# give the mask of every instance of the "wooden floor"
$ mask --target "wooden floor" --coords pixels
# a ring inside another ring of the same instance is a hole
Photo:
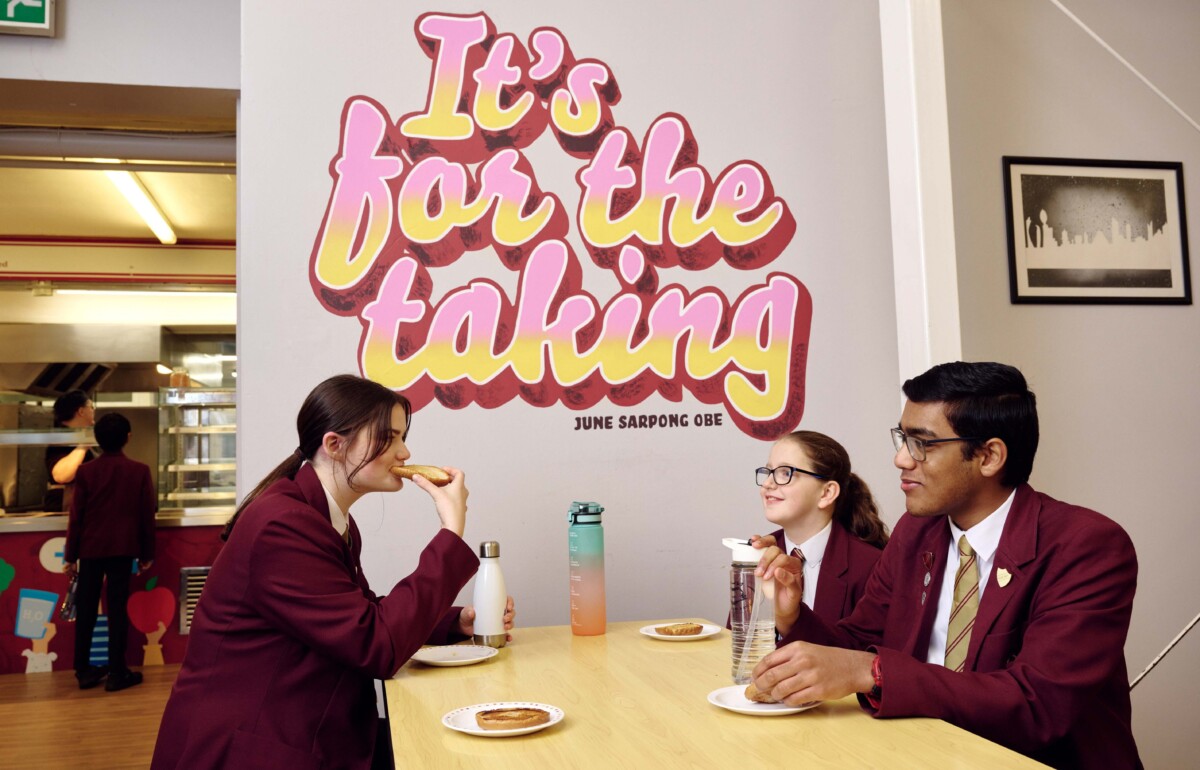
[[[144,675],[143,684],[118,692],[105,692],[103,685],[86,691],[79,690],[73,672],[69,670],[49,673],[0,675],[0,765],[7,770],[19,768],[56,768],[60,770],[80,770],[86,768],[147,768],[150,763],[161,715],[180,665],[141,668]]]

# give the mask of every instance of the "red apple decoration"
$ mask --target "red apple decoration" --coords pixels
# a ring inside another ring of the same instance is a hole
[[[157,576],[147,582],[145,590],[134,592],[129,598],[127,606],[129,618],[134,627],[146,635],[157,630],[160,622],[166,625],[170,623],[174,616],[176,603],[174,595],[167,588],[160,586],[156,587]]]

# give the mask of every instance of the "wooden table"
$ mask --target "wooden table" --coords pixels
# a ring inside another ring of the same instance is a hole
[[[385,687],[397,768],[412,767],[513,769],[602,767],[609,768],[739,768],[791,766],[809,768],[887,767],[892,768],[1043,767],[1032,760],[940,720],[923,718],[880,720],[865,714],[852,696],[792,715],[767,717],[738,714],[709,704],[707,694],[731,684],[729,631],[691,642],[658,641],[638,633],[647,622],[609,623],[605,636],[573,637],[568,626],[517,628],[512,642],[489,661],[462,667],[429,667],[410,660]],[[557,706],[565,711],[564,721],[536,733],[504,738],[475,737],[442,726],[442,715],[460,707],[496,701],[533,701]]]

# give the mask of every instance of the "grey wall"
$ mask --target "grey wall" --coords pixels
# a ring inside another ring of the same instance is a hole
[[[759,161],[796,217],[798,232],[782,258],[755,274],[784,269],[801,278],[815,299],[804,426],[839,436],[893,521],[901,510],[887,430],[897,419],[898,395],[877,4],[869,0],[850,2],[647,3],[622,0],[603,5],[542,2],[491,2],[483,5],[499,29],[524,40],[539,25],[561,28],[578,58],[595,57],[611,66],[623,92],[613,116],[640,141],[654,117],[673,110],[687,117],[699,144],[700,162],[714,175],[741,158]],[[471,494],[467,541],[500,540],[505,573],[525,626],[567,623],[566,511],[572,500],[595,500],[606,506],[609,618],[615,620],[699,615],[720,620],[727,611],[729,553],[719,539],[765,529],[751,470],[765,461],[768,445],[732,429],[574,433],[574,412],[562,407],[538,409],[517,400],[492,411],[473,406],[455,411],[433,404],[416,415],[409,443],[416,462],[458,465],[466,470]],[[240,490],[246,491],[295,447],[294,417],[305,394],[324,376],[355,370],[360,323],[323,312],[309,287],[308,257],[330,193],[328,166],[338,146],[340,112],[347,97],[364,93],[380,101],[394,119],[425,106],[430,64],[414,40],[413,25],[421,10],[477,13],[479,3],[446,2],[419,7],[379,1],[354,4],[356,12],[283,28],[278,22],[279,3],[243,6],[239,261]],[[353,511],[365,536],[365,565],[372,584],[381,591],[415,567],[417,554],[437,526],[432,507],[412,486],[393,496],[371,495]],[[577,253],[574,173],[581,167],[544,135],[527,151],[543,188],[558,193],[572,213],[571,240]],[[439,293],[447,280],[486,276],[509,288],[514,275],[494,268],[495,256],[482,252],[434,273]],[[679,405],[656,398],[625,410],[604,402],[584,413],[591,416],[702,411],[687,394]],[[663,270],[662,281],[733,288],[749,276],[716,268],[700,276]],[[585,284],[606,302],[616,285],[585,259]],[[288,3],[299,18],[318,19],[318,2]]]
[[[1200,598],[1190,566],[1200,538],[1200,477],[1195,470],[1200,414],[1194,402],[1200,365],[1200,310],[1195,306],[1012,305],[1009,301],[1001,161],[1003,155],[1177,161],[1184,163],[1186,214],[1194,236],[1200,226],[1200,134],[1051,3],[1040,0],[958,0],[943,3],[956,230],[964,358],[1004,360],[1022,367],[1039,399],[1043,439],[1031,483],[1051,495],[1097,509],[1121,523],[1133,538],[1140,561],[1139,584],[1126,654],[1131,676],[1136,676],[1199,610]],[[1065,5],[1194,119],[1200,119],[1200,49],[1200,6],[1185,0],[1149,0],[1134,5],[1117,0],[1070,0]],[[1200,633],[1195,633],[1179,645],[1133,692],[1135,734],[1147,768],[1192,767],[1200,750],[1194,702],[1200,679]]]
[[[239,82],[239,0],[209,0],[200,3],[152,0],[57,0],[57,37],[0,36],[0,78],[113,84],[237,89]]]

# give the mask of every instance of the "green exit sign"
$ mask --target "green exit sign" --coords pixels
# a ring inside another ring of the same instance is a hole
[[[0,0],[0,33],[43,36],[51,37],[55,36],[55,0]]]

